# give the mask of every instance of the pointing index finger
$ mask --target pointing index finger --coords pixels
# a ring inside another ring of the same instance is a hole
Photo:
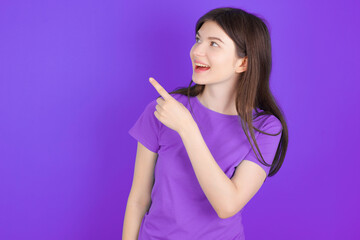
[[[150,77],[149,80],[150,82],[154,87],[157,91],[164,99],[165,100],[172,98],[172,96],[157,82],[154,78]]]

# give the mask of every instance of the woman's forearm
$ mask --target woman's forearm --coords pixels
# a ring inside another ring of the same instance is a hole
[[[227,176],[216,162],[206,144],[197,125],[194,123],[179,133],[187,152],[196,176],[201,187],[207,198],[220,218],[226,218],[231,211],[236,192],[236,188],[232,181]]]
[[[138,238],[141,223],[144,216],[148,209],[148,206],[143,206],[128,200],[125,213],[123,227],[122,240],[137,240]]]

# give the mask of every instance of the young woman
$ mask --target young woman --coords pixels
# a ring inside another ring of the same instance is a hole
[[[169,93],[153,78],[150,82],[161,96],[150,102],[129,132],[138,142],[133,183],[129,196],[124,219],[123,240],[136,239],[148,240],[152,239],[191,240],[245,239],[241,214],[244,207],[260,188],[268,176],[273,176],[279,171],[284,160],[288,143],[288,129],[282,113],[270,91],[269,82],[271,67],[271,44],[268,29],[261,18],[237,8],[218,8],[210,11],[200,18],[196,24],[196,41],[190,52],[193,69],[193,75],[189,87],[179,89]]]

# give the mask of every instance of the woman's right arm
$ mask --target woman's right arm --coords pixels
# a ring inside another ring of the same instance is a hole
[[[151,203],[151,193],[154,181],[154,170],[158,154],[151,151],[139,142],[138,142],[132,187],[131,188],[127,203],[124,220],[123,227],[122,240],[137,240],[138,238],[141,222],[145,214],[148,210]]]

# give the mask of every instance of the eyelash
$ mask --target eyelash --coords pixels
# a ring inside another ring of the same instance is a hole
[[[195,38],[195,39],[197,43],[197,40],[201,39],[198,37]],[[214,43],[218,45],[219,46],[216,42],[212,41],[210,42],[213,43]]]

